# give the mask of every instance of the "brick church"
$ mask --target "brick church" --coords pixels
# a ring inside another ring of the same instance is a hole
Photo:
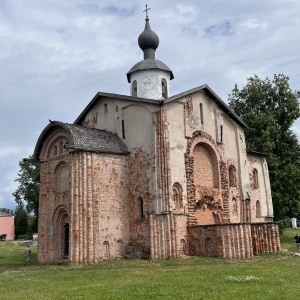
[[[151,30],[148,15],[144,29],[137,41],[144,54],[144,59],[133,66],[127,73],[127,79],[130,85],[130,96],[98,92],[72,124],[52,120],[42,132],[37,142],[33,157],[40,162],[41,172],[39,214],[39,237],[38,256],[40,263],[54,263],[64,261],[72,263],[97,262],[104,259],[148,257],[154,259],[161,259],[195,255],[231,258],[250,258],[257,254],[280,251],[278,226],[273,221],[273,209],[266,157],[262,154],[247,151],[244,132],[248,127],[215,93],[209,86],[203,85],[172,96],[170,83],[174,76],[172,70],[163,62],[155,59],[155,52],[159,44],[159,37]]]

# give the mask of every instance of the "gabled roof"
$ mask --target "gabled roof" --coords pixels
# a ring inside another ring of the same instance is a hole
[[[86,128],[82,126],[78,125],[70,124],[57,121],[50,121],[50,124],[47,125],[41,134],[38,140],[34,151],[33,158],[38,159],[44,142],[47,138],[50,133],[59,128],[63,128],[69,135],[70,139],[70,144],[64,146],[65,148],[78,150],[81,151],[88,151],[102,153],[109,153],[125,155],[130,154],[126,145],[116,134],[109,132],[105,130],[101,130],[92,128]]]
[[[199,91],[202,91],[210,97],[221,109],[237,123],[244,128],[249,129],[249,128],[230,108],[208,85],[205,84],[200,86],[186,91],[170,97],[164,100],[158,100],[150,99],[135,97],[124,95],[109,93],[98,92],[82,112],[75,121],[74,124],[79,124],[83,120],[85,116],[98,102],[102,98],[108,98],[117,99],[136,102],[139,103],[143,103],[154,104],[160,106],[179,99],[183,97]]]
[[[173,101],[178,100],[178,99],[196,92],[201,91],[205,92],[221,109],[235,121],[244,128],[250,129],[249,128],[238,116],[237,116],[221,98],[207,85],[205,84],[200,86],[186,91],[170,97],[166,99],[165,98],[164,104],[166,104]]]
[[[110,93],[98,92],[74,122],[74,124],[79,124],[84,118],[86,114],[87,113],[96,105],[101,98],[105,98],[118,99],[122,100],[131,101],[139,103],[147,103],[152,104],[159,105],[163,102],[159,100],[157,100],[149,99],[130,96],[118,94]]]

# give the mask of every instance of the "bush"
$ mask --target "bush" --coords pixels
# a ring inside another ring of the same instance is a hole
[[[32,238],[32,236],[30,235],[19,235],[14,238],[17,240],[31,240]]]

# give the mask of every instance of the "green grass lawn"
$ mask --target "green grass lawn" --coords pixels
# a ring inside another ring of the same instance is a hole
[[[300,256],[295,255],[296,249],[293,238],[297,231],[296,229],[286,229],[281,238],[283,252],[257,256],[250,260],[230,260],[217,258],[195,257],[170,260],[123,260],[105,261],[100,263],[75,266],[63,265],[51,265],[45,266],[37,264],[36,247],[31,247],[33,253],[30,265],[25,264],[24,247],[19,246],[17,242],[0,242],[0,299],[118,299],[270,299],[297,299],[300,281],[299,269],[300,263]]]

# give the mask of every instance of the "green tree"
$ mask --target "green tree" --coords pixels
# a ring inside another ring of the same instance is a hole
[[[0,212],[5,214],[10,215],[12,214],[12,210],[11,210],[7,208],[0,208]]]
[[[17,238],[20,234],[21,235],[27,234],[28,228],[28,218],[27,213],[22,202],[20,202],[16,208],[15,213],[14,223],[15,227],[15,234]]]
[[[268,163],[274,209],[274,215],[277,220],[287,215],[291,217],[300,213],[300,146],[297,136],[292,132],[291,127],[295,121],[300,117],[300,110],[299,105],[300,91],[292,91],[289,84],[289,77],[282,74],[274,75],[273,81],[268,78],[262,79],[255,75],[247,79],[247,85],[240,90],[236,84],[229,97],[228,101],[230,108],[252,129],[245,131],[248,150],[264,153],[268,155],[267,159]]]
[[[30,230],[37,232],[38,209],[39,201],[39,192],[40,172],[40,168],[39,164],[33,161],[29,160],[24,160],[19,162],[20,169],[17,180],[15,179],[19,184],[17,190],[12,194],[15,198],[16,203],[20,206],[21,204],[26,203],[26,209],[27,213],[34,213],[35,217],[35,223]]]

